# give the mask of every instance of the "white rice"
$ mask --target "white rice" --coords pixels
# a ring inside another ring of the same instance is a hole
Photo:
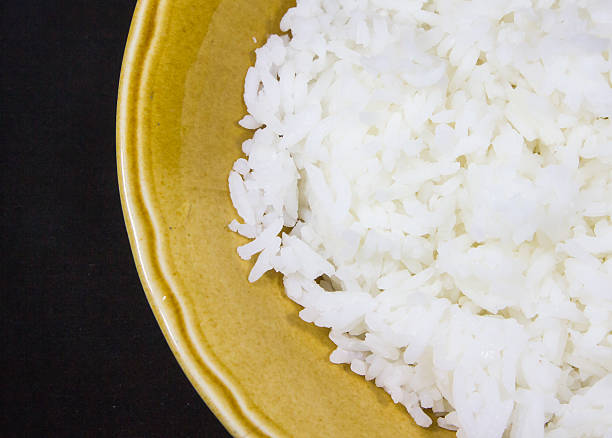
[[[229,176],[230,195],[242,222],[233,221],[229,228],[253,240],[237,250],[245,260],[259,253],[248,280],[254,281],[271,268],[283,274],[287,295],[302,306],[301,319],[330,329],[330,337],[337,346],[329,360],[345,364],[389,393],[394,402],[403,404],[418,424],[427,428],[435,418],[440,426],[457,431],[458,438],[612,437],[612,76],[612,0],[301,0],[281,20],[282,36],[273,35],[256,51],[257,59],[246,75],[244,99],[249,113],[239,123],[255,133],[242,147],[249,159],[239,158]]]

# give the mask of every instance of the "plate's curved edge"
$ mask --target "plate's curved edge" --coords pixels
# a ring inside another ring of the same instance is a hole
[[[233,436],[240,437],[268,436],[261,426],[240,406],[239,397],[224,383],[224,379],[197,354],[198,349],[185,326],[185,314],[171,286],[172,282],[167,279],[157,253],[157,239],[153,218],[147,206],[139,165],[139,115],[144,114],[145,99],[138,99],[142,94],[141,88],[145,83],[146,69],[156,52],[153,43],[161,30],[160,19],[166,7],[164,0],[139,0],[136,6],[128,36],[120,75],[116,121],[116,146],[118,179],[123,212],[129,239],[138,273],[149,303],[159,325],[176,359],[194,387],[206,403]]]

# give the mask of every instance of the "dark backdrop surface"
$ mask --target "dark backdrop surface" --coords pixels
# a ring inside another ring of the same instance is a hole
[[[229,436],[189,384],[163,338],[141,288],[125,232],[118,191],[115,155],[115,107],[121,60],[135,1],[7,0],[0,2],[1,38],[1,63],[2,225],[2,333],[6,340],[2,342],[2,437],[27,436],[225,437]]]

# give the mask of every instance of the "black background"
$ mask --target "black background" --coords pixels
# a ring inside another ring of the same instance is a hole
[[[170,351],[156,323],[138,279],[125,230],[118,191],[115,155],[115,129],[116,99],[122,56],[135,1],[0,0],[0,17],[2,24],[1,63],[2,225],[2,345],[2,436],[121,436],[134,437],[229,436],[190,385]]]

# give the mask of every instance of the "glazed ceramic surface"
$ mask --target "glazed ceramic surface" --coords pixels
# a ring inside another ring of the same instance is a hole
[[[260,46],[270,33],[277,33],[280,19],[293,2],[289,0],[140,0],[136,9],[123,62],[118,104],[117,129],[119,182],[126,223],[139,274],[152,309],[173,351],[196,390],[235,437],[451,437],[451,432],[436,429],[424,430],[417,427],[402,406],[395,405],[383,390],[353,373],[346,366],[332,365],[327,358],[334,348],[327,336],[328,330],[309,325],[298,318],[299,307],[285,296],[280,274],[269,273],[252,285],[246,279],[253,262],[240,261],[234,249],[247,240],[229,231],[226,225],[236,216],[228,194],[227,177],[234,160],[241,156],[241,143],[252,134],[236,123],[246,113],[242,99],[244,74],[254,60],[254,49]]]

